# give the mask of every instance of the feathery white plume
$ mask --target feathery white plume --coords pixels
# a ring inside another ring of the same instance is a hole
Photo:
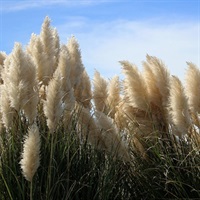
[[[60,76],[56,76],[51,79],[48,86],[47,85],[46,99],[44,102],[44,113],[47,119],[47,124],[51,132],[54,132],[55,129],[63,112],[64,109],[62,100],[63,96],[63,92],[61,88],[61,78]]]
[[[120,61],[120,62],[122,65],[123,72],[125,75],[124,86],[125,94],[128,99],[131,106],[142,110],[147,111],[149,107],[149,101],[147,92],[147,88],[144,80],[140,73],[138,71],[137,67],[127,61]]]
[[[183,135],[187,133],[189,128],[191,124],[191,120],[189,112],[188,100],[185,94],[184,89],[182,85],[180,80],[176,77],[174,75],[171,79],[170,89],[169,106],[169,112],[171,119],[172,123],[176,126],[177,130]]]
[[[101,76],[99,72],[97,71],[96,70],[94,75],[93,82],[93,87],[94,85],[93,93],[93,98],[96,109],[96,110],[107,113],[108,109],[107,108],[107,104],[106,100],[107,102],[108,92],[107,85],[108,85],[107,81],[102,77]]]
[[[79,86],[81,76],[84,70],[83,63],[82,65],[81,53],[78,42],[77,41],[75,37],[73,36],[68,40],[67,47],[69,51],[70,56],[71,68],[70,79],[72,87],[75,88],[78,84]]]
[[[34,124],[29,129],[28,134],[25,138],[25,140],[23,146],[22,158],[20,162],[22,172],[27,181],[32,181],[33,177],[37,170],[40,164],[40,149],[41,143],[39,131],[38,127]]]

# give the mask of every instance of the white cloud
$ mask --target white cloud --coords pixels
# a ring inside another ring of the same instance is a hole
[[[188,21],[168,23],[161,23],[155,20],[139,21],[116,21],[104,23],[90,23],[82,18],[79,22],[78,17],[76,20],[72,21],[68,24],[58,26],[58,30],[61,36],[62,41],[66,42],[66,37],[73,33],[79,41],[84,63],[91,75],[96,68],[102,74],[107,77],[111,77],[115,74],[120,74],[121,68],[117,61],[124,60],[128,60],[136,64],[142,71],[142,62],[147,54],[160,58],[167,66],[172,74],[177,75],[182,79],[183,79],[186,67],[186,61],[192,61],[200,67],[200,57],[199,59],[200,51],[199,47],[200,45],[200,30],[199,28],[200,24]],[[79,24],[80,26],[74,29],[73,25]]]
[[[71,0],[21,0],[17,1],[2,1],[4,2],[0,5],[3,12],[8,12],[25,10],[35,8],[45,7],[54,6],[60,6],[58,5],[70,7],[75,6],[84,6],[95,5],[101,3],[105,2],[104,1],[86,0],[79,0],[75,1]]]

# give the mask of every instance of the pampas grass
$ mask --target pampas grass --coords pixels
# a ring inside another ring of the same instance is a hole
[[[6,53],[1,51],[0,54],[0,65],[3,65],[3,63],[6,57]]]
[[[47,88],[46,95],[46,99],[44,102],[44,113],[47,119],[47,124],[51,132],[54,132],[64,109],[63,106],[62,97],[63,99],[63,92],[61,88],[61,77],[59,76],[55,76],[57,77],[52,78]]]
[[[0,102],[1,102],[0,106],[1,118],[2,123],[6,129],[8,129],[12,127],[12,123],[14,112],[15,111],[11,108],[10,104],[9,95],[8,97],[7,87],[6,89],[5,85],[1,85]]]
[[[54,74],[54,77],[60,77],[60,82],[61,86],[60,90],[62,90],[63,94],[62,100],[65,104],[66,107],[65,107],[67,111],[69,111],[73,110],[75,103],[74,90],[72,87],[71,81],[70,79],[71,69],[72,65],[71,67],[70,55],[68,49],[66,45],[62,45],[60,51],[58,63],[58,66]]]
[[[33,121],[36,117],[36,113],[37,113],[36,107],[38,102],[38,96],[37,89],[38,85],[36,81],[36,69],[34,64],[28,54],[25,53],[22,49],[22,48],[21,44],[17,43],[16,43],[12,52],[5,60],[4,69],[2,76],[3,82],[5,87],[8,88],[7,94],[10,104],[10,106],[16,110],[18,113],[20,110],[24,110],[25,114],[31,123],[33,123]]]
[[[151,110],[156,118],[160,118],[156,120],[161,120],[163,125],[162,125],[165,130],[168,122],[168,109],[167,111],[169,95],[170,76],[169,72],[167,68],[163,62],[157,58],[152,56],[150,56],[147,54],[146,58],[146,62],[143,62],[145,80],[147,84],[148,95],[151,103],[152,104],[151,109]]]
[[[120,90],[121,90],[121,86],[119,81],[119,77],[118,76],[114,76],[109,82],[108,87],[108,95],[107,100],[109,109],[109,113],[108,113],[111,118],[114,118],[115,114],[117,111],[117,107],[121,101]]]
[[[56,57],[58,54],[58,38],[56,37],[54,29],[50,26],[50,18],[47,16],[44,20],[39,37],[40,37],[41,43],[43,48],[43,52],[45,61],[45,79],[43,80],[45,85],[47,85],[49,80],[50,80],[53,75],[53,74],[56,69],[57,65],[56,61],[57,63],[58,58]]]
[[[27,180],[31,182],[33,178],[33,177],[37,170],[40,164],[40,146],[41,146],[39,130],[37,126],[36,125],[32,125],[29,129],[28,134],[25,138],[24,142],[23,147],[22,159],[21,159],[20,163],[22,171],[23,174],[26,179]]]
[[[133,65],[127,61],[122,61],[120,62],[123,68],[123,73],[125,74],[124,87],[125,94],[127,97],[131,106],[142,110],[147,111],[149,107],[149,103],[147,93],[147,89],[143,78],[138,71],[137,67]]]
[[[15,43],[15,45],[11,54],[6,58],[4,66],[3,79],[4,84],[6,88],[9,88],[8,92],[8,96],[10,101],[11,107],[12,107],[18,111],[23,107],[27,99],[26,98],[25,93],[27,89],[28,81],[30,81],[26,78],[27,73],[29,73],[28,69],[30,65],[30,71],[32,67],[32,63],[30,63],[30,64],[26,62],[26,56],[22,49],[22,48],[21,44],[17,43]],[[25,65],[29,64],[28,65],[28,66]]]
[[[38,127],[34,124],[29,129],[28,134],[25,138],[23,146],[22,158],[20,162],[22,173],[27,181],[31,182],[30,191],[30,200],[34,199],[33,198],[32,189],[33,189],[32,180],[40,164],[40,150],[41,144],[39,131]]]
[[[73,88],[74,88],[79,85],[80,81],[80,78],[84,70],[84,68],[82,62],[81,56],[81,52],[79,48],[79,45],[75,37],[73,35],[68,41],[67,46],[68,50],[69,50],[71,70],[70,77],[71,84]]]
[[[44,51],[44,47],[42,43],[41,38],[37,35],[32,33],[30,41],[27,47],[26,48],[27,53],[30,54],[36,66],[37,79],[41,86],[42,85],[47,85],[47,84],[49,80],[49,69],[48,62],[46,62],[47,58],[47,56]]]
[[[172,122],[175,126],[181,135],[187,134],[188,130],[191,125],[191,121],[189,111],[188,101],[183,87],[180,80],[176,77],[174,75],[171,79],[170,96],[170,101],[169,99],[170,105],[169,104],[170,113],[170,117]]]
[[[61,81],[62,89],[66,95],[71,87],[70,76],[71,71],[71,67],[70,56],[68,48],[64,45],[62,45],[60,50],[58,62],[58,66],[54,74],[54,76],[58,76],[59,74],[61,77]]]
[[[146,62],[143,62],[143,69],[144,67],[143,75],[145,82],[147,86],[148,97],[150,101],[150,102],[154,104],[160,108],[162,108],[162,97],[159,89],[157,80],[155,74],[154,74],[152,65],[150,65]]]
[[[3,68],[3,64],[6,57],[6,53],[4,52],[0,52],[0,84],[2,84],[2,80],[1,76]]]
[[[164,108],[166,107],[168,103],[169,89],[170,79],[170,75],[168,70],[164,63],[162,61],[155,57],[147,55],[146,57],[148,65],[150,66],[155,77],[156,81],[156,85],[159,90],[159,91],[162,96],[162,105]]]
[[[91,84],[90,79],[86,71],[87,70],[84,70],[81,77],[80,76],[80,80],[79,87],[76,87],[74,93],[76,100],[86,108],[91,109],[92,107],[92,106],[91,102],[92,96]]]
[[[54,45],[55,54],[56,62],[55,60],[56,64],[58,62],[60,47],[60,40],[57,29],[56,28],[52,28],[52,33]]]
[[[98,71],[95,71],[93,79],[93,84],[94,88],[93,91],[93,98],[95,106],[95,109],[98,111],[107,113],[108,111],[107,105],[108,89],[107,90],[108,85],[107,81],[102,77]]]
[[[199,128],[200,126],[199,122],[200,104],[200,71],[193,63],[189,63],[188,61],[187,66],[188,64],[188,68],[186,72],[185,81],[185,88],[186,94],[188,98],[188,102],[190,111],[193,119],[193,121]]]
[[[103,199],[107,200],[112,199],[185,199],[200,198],[199,141],[200,143],[199,124],[199,68],[194,64],[188,63],[185,86],[177,76],[171,76],[163,61],[155,57],[147,55],[141,72],[134,64],[127,61],[121,61],[122,71],[125,76],[122,81],[117,75],[107,81],[96,70],[92,82],[82,62],[81,51],[77,40],[74,36],[69,38],[67,44],[61,44],[57,30],[51,26],[50,20],[47,16],[44,21],[39,35],[32,34],[29,43],[25,48],[19,43],[15,43],[13,50],[9,55],[0,52],[0,199],[4,200],[9,199],[92,199],[96,200]]]

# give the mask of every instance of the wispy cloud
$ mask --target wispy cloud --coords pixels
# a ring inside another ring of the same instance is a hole
[[[106,2],[107,1],[101,0],[103,1],[87,0],[75,0],[77,1],[71,0],[34,0],[36,1],[31,0],[27,0],[11,1],[5,1],[5,0],[1,2],[1,8],[3,12],[11,12],[25,10],[29,9],[45,7],[55,6],[65,6],[69,7],[74,6],[88,6]]]
[[[77,20],[72,20],[72,22],[58,26],[58,28],[62,41],[66,42],[66,33],[73,34],[78,38],[82,52],[84,62],[87,68],[89,68],[92,75],[95,68],[101,72],[104,76],[109,77],[113,76],[115,74],[120,74],[121,69],[118,61],[123,60],[128,60],[136,64],[140,67],[143,60],[144,60],[147,53],[154,56],[161,58],[169,68],[172,74],[178,75],[183,78],[186,66],[186,61],[190,61],[200,65],[199,54],[199,28],[200,24],[197,22],[190,22],[190,21],[167,23],[163,22],[161,23],[157,20],[133,21],[117,20],[105,23],[91,23],[86,19],[85,24],[83,19],[80,20],[80,26],[74,29],[72,25],[74,21],[78,25],[78,17]]]
[[[94,6],[97,4],[108,3],[112,0],[91,0],[87,1],[63,0],[51,1],[47,0],[33,1],[5,1],[1,3],[3,10],[8,12],[15,11],[17,15],[20,14],[16,11],[27,10],[35,12],[34,8],[44,8],[40,10],[45,10],[49,6],[55,7],[59,12],[59,8],[66,6],[66,13],[59,14],[52,17],[52,25],[57,28],[62,42],[66,43],[69,36],[73,34],[78,39],[82,53],[82,57],[85,65],[92,77],[95,68],[101,72],[105,77],[111,77],[115,74],[120,74],[121,69],[118,61],[123,60],[128,60],[136,64],[140,67],[142,61],[147,53],[158,57],[162,59],[170,69],[171,73],[183,77],[186,66],[186,61],[190,61],[195,63],[200,67],[200,28],[199,13],[189,14],[183,14],[174,12],[163,15],[151,15],[152,11],[155,14],[155,10],[145,6],[143,12],[148,14],[141,17],[140,13],[136,12],[141,5],[132,13],[122,13],[121,8],[122,4],[118,4],[113,10],[106,4],[102,6]],[[78,6],[82,6],[81,9],[76,9]]]

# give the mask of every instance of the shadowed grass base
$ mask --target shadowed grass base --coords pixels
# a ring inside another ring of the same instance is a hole
[[[42,140],[41,143],[41,161],[40,166],[33,179],[32,191],[33,199],[50,200],[61,199],[72,199],[76,200],[87,199],[105,200],[122,199],[194,199],[200,198],[200,158],[199,153],[189,139],[178,140],[169,133],[161,134],[164,137],[148,138],[139,139],[143,145],[145,150],[145,157],[141,156],[134,148],[130,149],[133,159],[129,164],[115,159],[110,155],[103,151],[94,148],[86,141],[80,139],[80,134],[77,130],[76,125],[76,118],[70,120],[69,129],[64,129],[62,125],[58,127],[55,133],[49,134],[45,123],[38,122],[39,127]],[[9,131],[4,131],[1,135],[1,154],[0,189],[0,199],[4,200],[13,199],[26,200],[30,198],[30,185],[24,178],[21,172],[19,161],[23,146],[23,138],[27,131],[26,123],[22,121],[18,121],[19,126]]]

